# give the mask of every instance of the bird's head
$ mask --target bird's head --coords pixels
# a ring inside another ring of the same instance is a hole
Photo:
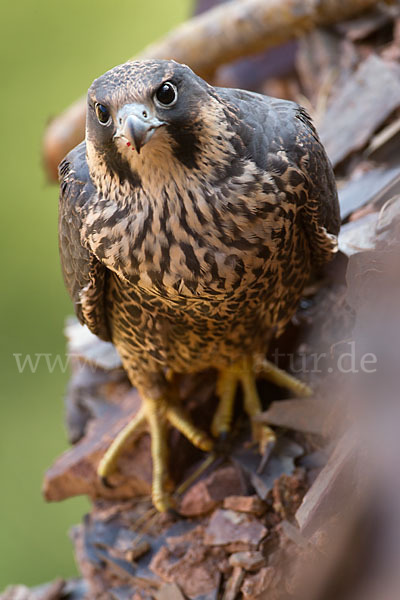
[[[155,181],[158,171],[166,174],[185,169],[200,169],[209,163],[205,158],[205,154],[213,154],[215,158],[223,147],[222,140],[224,132],[224,109],[212,87],[199,77],[188,67],[174,61],[158,60],[130,61],[114,68],[95,80],[88,92],[87,124],[86,131],[89,167],[93,177],[116,178],[123,183],[127,180],[133,184],[147,175]]]

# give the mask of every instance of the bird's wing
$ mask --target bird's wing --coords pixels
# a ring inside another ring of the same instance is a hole
[[[104,304],[104,291],[107,274],[105,266],[87,249],[82,245],[81,238],[82,221],[86,208],[95,196],[96,191],[91,181],[86,160],[86,147],[84,141],[69,153],[59,166],[60,191],[59,206],[59,247],[63,275],[66,287],[74,304],[75,311],[81,323],[87,325],[92,332],[104,340],[110,340]]]
[[[221,88],[217,91],[235,110],[237,121],[237,132],[243,143],[247,156],[276,181],[278,188],[296,196],[301,227],[307,236],[315,266],[323,265],[337,251],[337,236],[340,226],[339,205],[333,169],[310,118],[305,110],[295,103],[240,90],[225,90]]]
[[[305,153],[297,162],[305,176],[304,190],[307,195],[301,214],[301,221],[308,238],[312,250],[315,254],[317,263],[321,265],[331,258],[338,248],[337,239],[340,227],[340,211],[336,184],[332,166],[309,116],[303,108],[297,107],[295,116],[296,120],[297,144],[300,144]],[[293,159],[298,158],[298,151],[294,153]]]

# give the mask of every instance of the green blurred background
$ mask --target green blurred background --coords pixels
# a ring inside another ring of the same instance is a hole
[[[191,0],[155,0],[148,2],[126,0],[86,2],[71,0],[67,3],[52,0],[20,1],[3,0],[0,25],[2,106],[1,119],[1,239],[2,271],[0,305],[1,364],[0,443],[0,590],[10,583],[38,584],[57,576],[66,577],[76,574],[71,544],[66,533],[73,523],[79,522],[88,505],[84,498],[72,499],[60,504],[46,504],[41,498],[41,485],[44,471],[67,446],[63,422],[63,396],[68,376],[57,369],[51,375],[41,361],[36,372],[19,374],[13,353],[35,355],[39,353],[64,354],[63,321],[72,309],[61,280],[57,244],[57,187],[46,183],[41,166],[41,137],[47,121],[81,95],[98,75],[126,59],[188,16],[191,8]]]

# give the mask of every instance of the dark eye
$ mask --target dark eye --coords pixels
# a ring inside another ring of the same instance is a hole
[[[159,103],[165,106],[171,105],[176,102],[177,98],[177,90],[174,84],[167,81],[162,84],[157,91],[155,95],[156,98]]]
[[[110,121],[110,113],[107,107],[99,103],[96,103],[95,108],[98,120],[102,125],[107,125]]]

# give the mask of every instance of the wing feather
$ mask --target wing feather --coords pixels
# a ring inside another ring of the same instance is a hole
[[[339,205],[333,169],[310,118],[306,111],[296,103],[277,99],[251,92],[219,88],[218,93],[233,109],[233,115],[237,122],[237,129],[247,153],[247,157],[252,159],[260,169],[273,175],[281,156],[285,156],[290,169],[298,173],[296,193],[298,200],[298,210],[301,226],[307,238],[313,257],[313,264],[318,267],[327,262],[337,250],[337,237],[340,226]],[[287,192],[292,194],[292,189],[288,185]]]
[[[104,303],[107,274],[106,267],[82,244],[81,237],[82,220],[85,209],[94,198],[96,193],[90,177],[86,160],[86,146],[83,142],[69,153],[59,166],[60,191],[59,204],[59,246],[62,270],[65,284],[69,294],[74,304],[76,315],[82,324],[86,324],[91,331],[102,339],[109,342],[110,338]]]

